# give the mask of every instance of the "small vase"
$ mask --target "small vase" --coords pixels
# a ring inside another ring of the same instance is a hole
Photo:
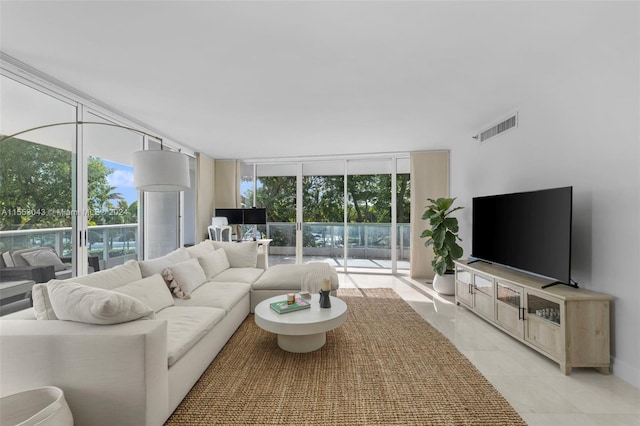
[[[320,290],[320,307],[323,308],[329,308],[331,307],[330,296],[330,291],[328,291]]]

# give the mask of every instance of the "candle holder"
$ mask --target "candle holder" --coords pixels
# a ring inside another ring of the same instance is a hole
[[[330,291],[328,291],[320,290],[320,299],[319,303],[321,308],[329,308],[331,307],[330,296]]]

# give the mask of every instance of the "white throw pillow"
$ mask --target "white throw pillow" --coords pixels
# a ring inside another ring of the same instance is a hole
[[[254,241],[237,243],[238,242],[222,242],[212,241],[211,244],[216,248],[222,248],[225,250],[229,263],[232,268],[249,267],[255,268],[257,265],[257,242]]]
[[[176,264],[167,268],[163,273],[163,277],[176,297],[181,298],[188,298],[192,291],[193,291],[207,281],[205,274],[197,259],[190,259],[190,260]],[[173,286],[177,286],[177,289],[184,293],[181,295]]]
[[[47,285],[45,284],[35,284],[32,288],[32,295],[34,312],[37,320],[57,320],[58,318],[55,314],[49,295]]]
[[[61,271],[66,269],[65,265],[53,250],[48,248],[43,248],[41,249],[22,253],[21,255],[24,260],[31,266],[48,266],[53,265],[56,272]]]
[[[186,249],[191,259],[192,258],[197,258],[208,253],[211,253],[217,249],[212,245],[210,240],[206,240],[191,247],[187,247]]]
[[[66,320],[92,324],[114,324],[132,321],[143,318],[154,319],[155,315],[153,309],[133,297],[118,292],[91,287],[81,284],[70,282],[50,282],[48,287],[51,303],[56,316],[61,320]]]
[[[206,278],[210,280],[217,275],[226,270],[230,268],[230,264],[226,255],[226,252],[222,249],[218,249],[213,252],[209,253],[202,256],[198,257],[198,261],[205,273]]]
[[[113,291],[126,294],[139,300],[153,309],[156,313],[165,308],[174,305],[174,300],[165,282],[160,274],[153,274],[155,275],[114,288]]]
[[[131,282],[137,281],[143,278],[140,269],[138,261],[134,260],[129,260],[123,264],[119,265],[103,270],[79,277],[75,277],[72,281],[93,287],[101,288],[109,290],[122,286]]]
[[[154,259],[142,261],[138,261],[143,279],[144,278],[156,274],[161,274],[166,268],[183,261],[187,261],[191,258],[185,248],[180,248],[164,256]]]

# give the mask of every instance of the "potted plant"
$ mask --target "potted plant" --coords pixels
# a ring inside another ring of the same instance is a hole
[[[450,216],[454,212],[464,207],[452,207],[456,198],[440,198],[436,199],[428,199],[429,204],[421,219],[429,221],[430,227],[422,232],[421,238],[428,238],[424,245],[427,247],[432,246],[435,255],[432,261],[432,265],[436,274],[433,283],[433,287],[438,293],[450,295],[455,294],[454,269],[454,265],[453,261],[459,259],[463,254],[463,250],[457,242],[462,240],[457,235],[459,230],[458,219]]]

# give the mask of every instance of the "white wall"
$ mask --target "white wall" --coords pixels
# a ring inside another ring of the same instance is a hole
[[[475,196],[573,185],[574,193],[572,276],[582,287],[616,296],[612,312],[612,350],[614,374],[638,387],[640,383],[640,204],[639,80],[638,27],[635,19],[635,32],[614,31],[611,39],[595,47],[592,65],[549,85],[535,97],[509,107],[504,113],[517,109],[520,115],[519,128],[482,144],[472,139],[473,131],[451,136],[451,195],[459,198],[460,205],[467,206],[460,214],[465,253],[471,253],[471,199]]]

